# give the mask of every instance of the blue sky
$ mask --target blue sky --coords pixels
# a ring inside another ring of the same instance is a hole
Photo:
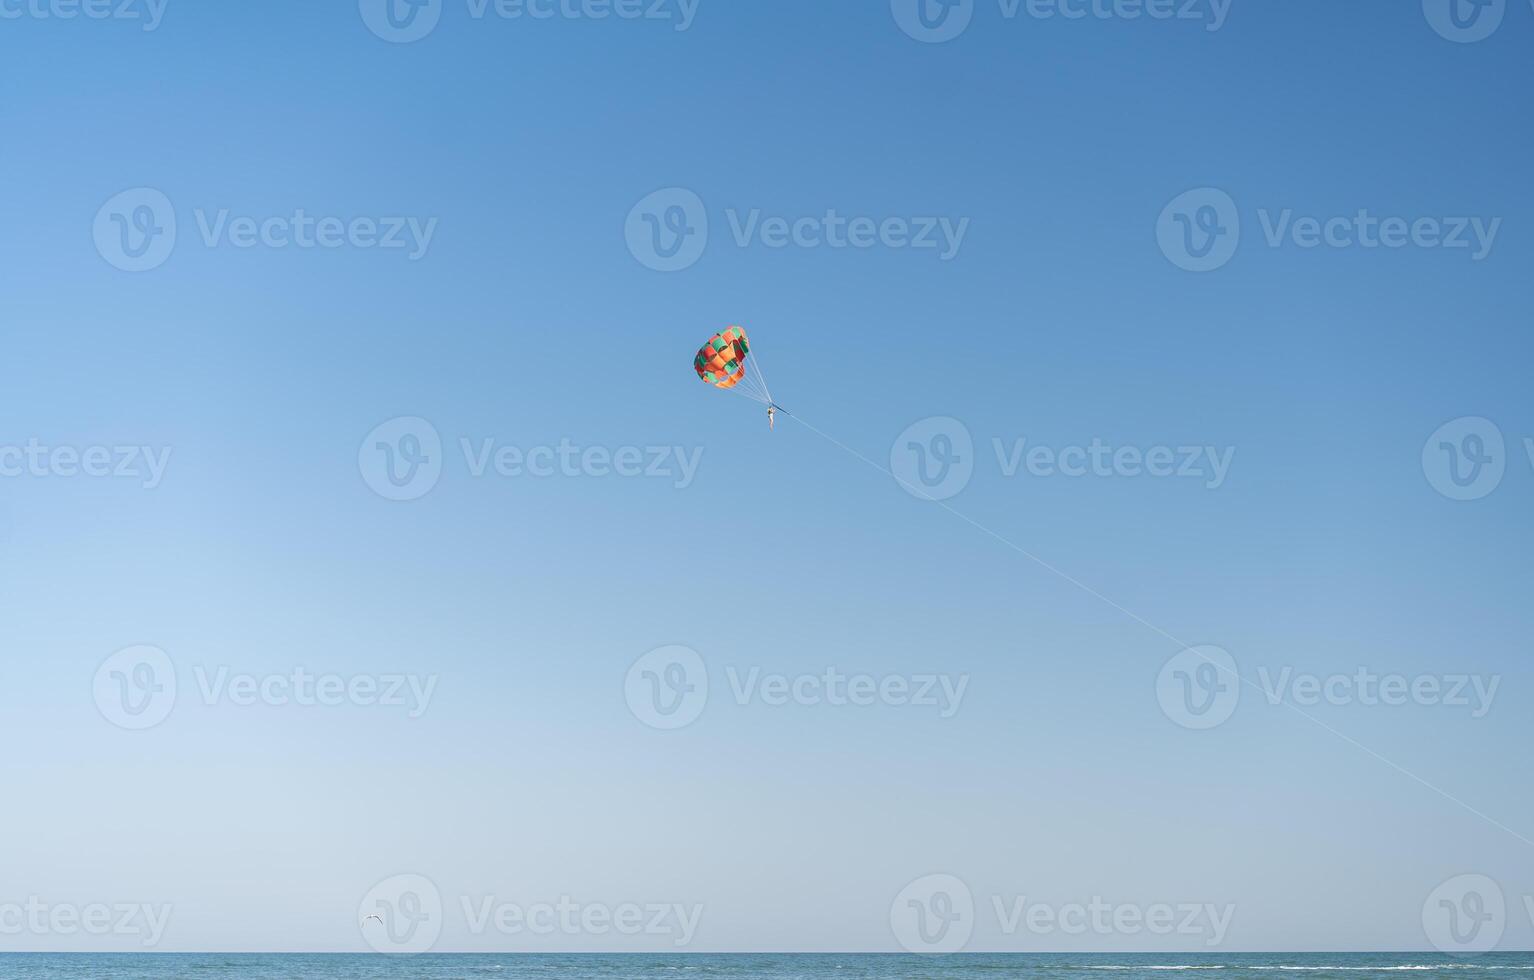
[[[1506,892],[1506,948],[1534,943],[1521,896],[1534,893],[1530,633],[1530,240],[1529,3],[1509,0],[1489,36],[1455,35],[1435,5],[1267,3],[1189,4],[1190,18],[1041,15],[1080,7],[975,0],[961,33],[929,44],[898,2],[656,5],[657,18],[594,18],[572,5],[545,19],[443,0],[434,29],[408,44],[376,34],[356,4],[169,4],[156,16],[60,19],[43,0],[0,22],[0,327],[4,331],[0,447],[104,448],[130,477],[87,477],[65,458],[0,478],[4,613],[0,730],[9,745],[0,902],[172,904],[163,949],[368,949],[354,911],[378,882],[425,874],[450,906],[438,948],[670,948],[656,936],[471,934],[460,900],[701,903],[695,949],[898,949],[890,903],[912,880],[937,872],[964,880],[980,908],[970,949],[1198,947],[1184,936],[1003,934],[991,898],[1235,905],[1225,949],[1424,948],[1423,904],[1447,878],[1486,874]],[[1271,706],[1251,684],[1223,725],[1191,731],[1159,707],[1162,667],[1187,644],[1224,648],[1252,685],[1281,674],[1499,679],[1487,712],[1449,704]],[[829,666],[847,676],[968,679],[956,712],[909,704],[738,703],[730,683],[750,673],[821,676]],[[221,667],[229,675],[435,678],[429,706],[237,704],[202,689]],[[624,680],[642,655],[675,644],[697,651],[709,679],[707,706],[692,724],[661,732],[630,710]],[[108,656],[144,644],[165,651],[178,684],[170,715],[144,732],[116,726],[91,694]],[[1094,445],[1228,453],[1222,478],[1042,474],[1006,462],[1042,445],[1051,456]],[[749,330],[777,397],[808,429],[697,383],[689,359],[709,334],[737,322]],[[385,500],[365,476],[376,426],[417,417],[441,440],[439,480],[413,500]],[[470,448],[636,447],[662,476],[474,474]],[[736,238],[745,223],[825,217],[965,229],[955,248],[830,247],[822,220],[801,226],[817,247]],[[664,273],[624,233],[642,200],[680,187],[709,228],[692,264]],[[972,475],[943,508],[880,472],[937,432],[969,435]],[[155,268],[123,272],[110,232],[137,220],[143,187],[163,194],[177,237]],[[1474,500],[1446,497],[1428,437],[1468,452],[1486,432],[1491,423],[1503,475]],[[1305,246],[1295,221],[1360,213],[1422,231],[1403,247]],[[1182,216],[1223,221],[1233,253],[1207,273],[1157,243]],[[406,248],[372,246],[364,228],[333,249],[295,245],[297,210],[317,221],[402,224]],[[54,932],[0,936],[0,948],[122,948],[128,939]],[[1497,231],[1488,248],[1428,247],[1474,220]],[[236,245],[239,218],[279,230],[248,248]]]

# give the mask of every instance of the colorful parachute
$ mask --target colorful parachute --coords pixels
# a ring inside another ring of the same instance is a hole
[[[717,388],[734,391],[773,408],[772,398],[760,369],[759,359],[751,353],[751,347],[745,330],[739,326],[730,326],[712,337],[698,352],[694,361],[695,371],[701,380]]]
[[[746,361],[750,350],[747,336],[744,330],[738,326],[732,326],[712,337],[700,350],[695,359],[695,370],[702,380],[719,388],[726,389],[734,387],[744,378],[746,371]]]

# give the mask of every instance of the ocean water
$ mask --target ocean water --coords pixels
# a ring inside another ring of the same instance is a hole
[[[265,980],[316,978],[323,980],[555,980],[687,980],[996,980],[1013,977],[1043,980],[1089,980],[1109,974],[1116,980],[1173,980],[1180,975],[1208,980],[1215,970],[1220,980],[1274,980],[1285,972],[1313,980],[1407,980],[1511,980],[1525,973],[1534,980],[1534,953],[1493,953],[1467,960],[1426,953],[1186,954],[961,954],[933,957],[892,954],[431,954],[411,957],[333,954],[54,954],[0,954],[0,980],[163,980],[167,978]]]

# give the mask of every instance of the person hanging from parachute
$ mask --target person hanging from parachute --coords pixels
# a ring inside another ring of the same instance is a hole
[[[713,336],[697,353],[694,363],[695,371],[701,380],[717,388],[738,393],[766,405],[770,431],[775,429],[775,417],[778,412],[789,413],[774,401],[761,370],[759,358],[752,354],[749,340],[745,331],[739,326],[731,326]]]

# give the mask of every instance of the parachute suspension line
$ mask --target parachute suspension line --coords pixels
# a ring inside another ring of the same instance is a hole
[[[761,373],[754,353],[747,356],[745,364],[745,370],[737,384],[728,390],[736,392],[762,404],[768,405],[772,404],[771,396],[764,377]]]
[[[763,401],[771,403],[771,394],[764,375],[761,370],[759,361],[754,357],[749,357],[747,363],[747,376],[752,380],[755,390],[759,391]]]
[[[728,390],[741,396],[765,405],[771,404],[770,399],[762,388],[752,380],[743,377],[738,384]]]
[[[753,372],[760,385],[761,390],[768,404],[772,405],[772,398],[765,374],[762,368],[759,356],[753,353],[748,357],[747,364],[748,375]]]
[[[762,402],[761,396],[743,383],[740,383],[735,386],[725,390],[730,393],[757,402]]]

